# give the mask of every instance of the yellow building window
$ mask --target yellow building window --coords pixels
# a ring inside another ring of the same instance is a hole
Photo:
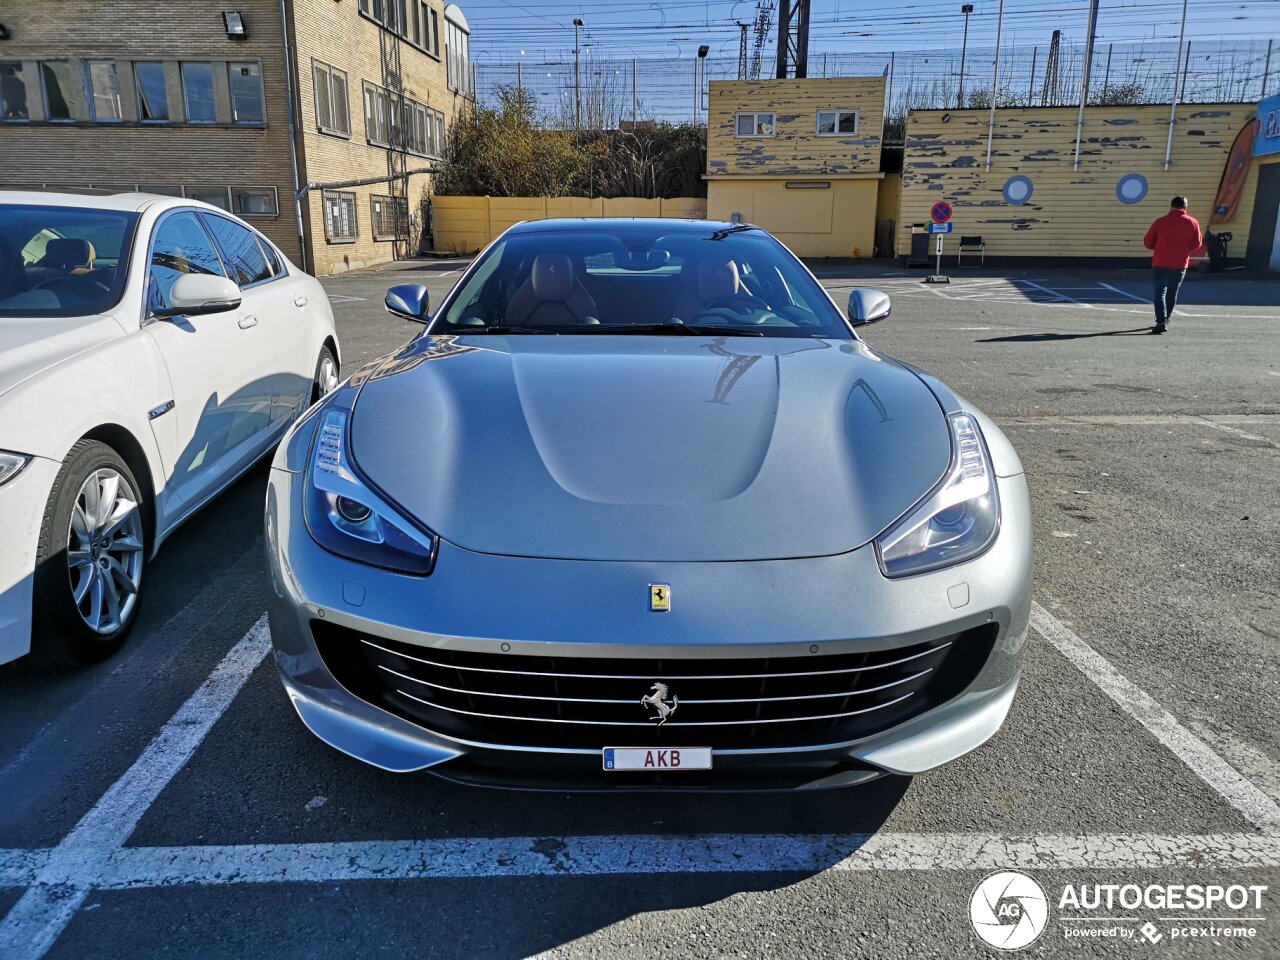
[[[856,135],[859,127],[859,114],[857,110],[847,109],[819,110],[817,114],[816,135],[821,136],[833,136]]]
[[[768,137],[774,137],[776,129],[776,114],[772,112],[758,112],[754,113],[737,113],[735,120],[735,136],[739,138]]]

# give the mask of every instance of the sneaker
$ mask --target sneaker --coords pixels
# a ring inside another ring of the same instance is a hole
[[[1151,333],[1156,335],[1160,335],[1164,334],[1167,330],[1167,324],[1157,324],[1152,328]]]

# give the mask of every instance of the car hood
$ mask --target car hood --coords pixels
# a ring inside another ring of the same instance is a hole
[[[55,318],[0,318],[0,396],[44,370],[76,355],[122,335],[120,325],[108,315]]]
[[[939,481],[950,461],[950,440],[941,407],[915,374],[853,340],[620,336],[484,336],[426,338],[374,369],[362,386],[351,424],[351,449],[357,468],[387,496],[445,539],[468,550],[520,556],[611,561],[716,561],[776,559],[837,554],[865,545]]]

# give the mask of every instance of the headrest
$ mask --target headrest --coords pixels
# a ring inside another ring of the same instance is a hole
[[[48,241],[43,259],[47,261],[65,266],[89,266],[95,258],[95,250],[91,243],[86,240],[73,238],[56,238]]]
[[[699,296],[705,303],[738,293],[740,289],[740,281],[736,263],[731,261],[716,263],[706,263],[699,266],[697,279]]]
[[[536,256],[532,265],[531,280],[534,295],[541,301],[563,302],[568,300],[573,291],[574,285],[573,267],[568,255],[557,253],[541,253]]]

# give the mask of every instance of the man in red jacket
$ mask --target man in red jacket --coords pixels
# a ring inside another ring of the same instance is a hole
[[[1183,195],[1172,198],[1170,212],[1154,221],[1144,237],[1144,247],[1153,251],[1154,303],[1156,323],[1152,330],[1154,334],[1164,334],[1174,310],[1179,289],[1184,278],[1191,254],[1202,245],[1200,224],[1186,212],[1187,200]]]

